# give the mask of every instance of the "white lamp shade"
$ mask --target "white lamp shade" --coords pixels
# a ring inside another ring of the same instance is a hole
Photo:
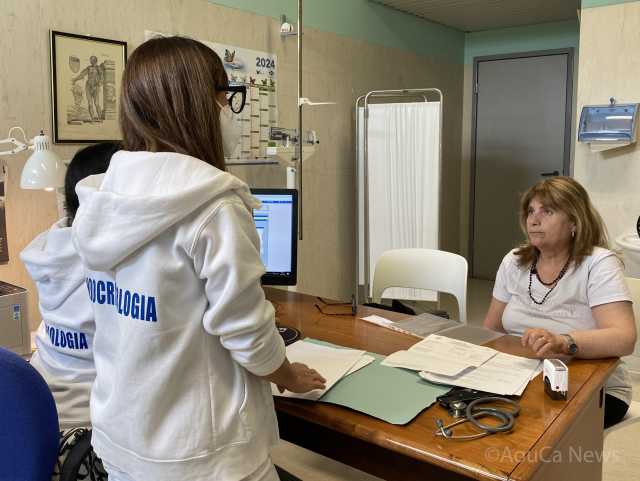
[[[40,135],[33,138],[34,148],[34,152],[26,162],[21,175],[21,189],[42,189],[51,190],[64,186],[65,168],[63,163],[56,153],[51,150],[48,136]]]

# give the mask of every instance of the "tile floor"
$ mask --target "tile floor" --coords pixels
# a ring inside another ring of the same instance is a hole
[[[273,461],[304,481],[381,481],[377,478],[284,441],[282,441],[272,452]],[[637,447],[640,440],[640,422],[612,433],[605,440],[603,458],[603,481],[623,480],[628,481],[640,480],[640,451]],[[470,325],[481,325],[491,298],[492,281],[470,280],[468,286],[468,319]],[[455,298],[448,296],[442,296],[439,307],[448,311],[453,319],[458,316]],[[634,400],[640,401],[640,372],[630,372],[634,388]],[[420,312],[424,306],[417,305],[415,310]]]

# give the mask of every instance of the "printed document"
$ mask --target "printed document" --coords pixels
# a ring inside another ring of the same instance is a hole
[[[447,376],[455,376],[470,368],[477,367],[483,364],[498,354],[496,350],[462,341],[432,334],[406,351],[397,351],[386,358],[381,364],[385,366],[403,368]]]
[[[474,389],[502,395],[521,395],[531,379],[538,374],[541,361],[512,355],[504,353],[499,353],[479,367],[464,372],[456,376],[445,376],[427,372],[419,373],[422,378],[431,382]]]

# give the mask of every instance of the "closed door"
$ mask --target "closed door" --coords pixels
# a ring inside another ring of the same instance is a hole
[[[520,195],[544,176],[568,174],[570,152],[571,78],[572,51],[561,53],[475,61],[475,151],[473,174],[472,276],[483,279],[494,279],[498,267],[504,255],[524,239],[518,217]]]

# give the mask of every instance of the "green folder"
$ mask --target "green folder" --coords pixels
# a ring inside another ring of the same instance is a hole
[[[342,378],[317,401],[341,405],[396,425],[403,425],[408,423],[422,411],[434,403],[437,397],[449,391],[451,387],[431,383],[420,378],[417,372],[408,370],[380,365],[385,356],[371,353],[366,353],[376,358],[372,363],[350,375]],[[310,341],[336,348],[344,347],[325,342],[307,338]]]

